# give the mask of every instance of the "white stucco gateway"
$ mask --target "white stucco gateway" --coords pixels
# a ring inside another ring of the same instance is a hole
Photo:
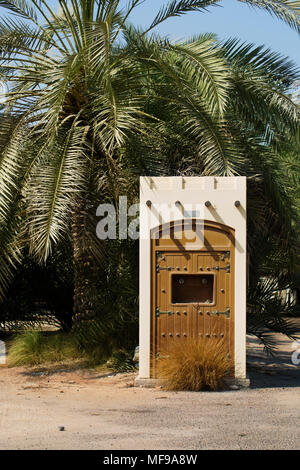
[[[183,341],[190,335],[226,337],[234,355],[234,375],[237,382],[247,384],[246,375],[246,177],[141,177],[140,182],[140,299],[139,320],[140,328],[139,351],[139,375],[136,380],[137,385],[150,385],[155,377],[153,366],[154,355],[158,356],[160,347],[166,347],[166,341]],[[198,307],[197,316],[192,308],[196,303]]]

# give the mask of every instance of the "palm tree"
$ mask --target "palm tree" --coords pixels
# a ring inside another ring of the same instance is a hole
[[[74,252],[75,280],[74,313],[89,315],[91,308],[88,299],[88,278],[86,274],[103,254],[101,245],[95,242],[94,228],[91,224],[90,213],[95,198],[102,194],[105,181],[109,180],[111,194],[115,198],[120,188],[119,151],[125,144],[128,138],[151,130],[154,118],[162,120],[170,110],[178,112],[184,128],[197,142],[197,152],[205,173],[234,174],[238,171],[237,163],[242,161],[243,153],[236,135],[238,126],[229,128],[226,116],[233,80],[238,85],[235,89],[235,105],[241,115],[249,114],[257,93],[262,111],[260,116],[255,118],[255,125],[266,125],[266,118],[274,111],[274,123],[279,116],[285,115],[287,128],[294,127],[297,120],[296,111],[282,94],[282,79],[276,89],[264,83],[260,94],[260,77],[254,74],[247,83],[230,72],[236,63],[228,45],[220,48],[212,36],[203,36],[189,43],[175,44],[150,34],[153,28],[168,18],[192,11],[203,11],[218,1],[173,0],[168,2],[158,13],[146,31],[137,31],[126,25],[131,12],[143,1],[131,0],[126,10],[120,9],[120,0],[58,0],[59,11],[54,10],[46,0],[0,0],[0,5],[9,14],[0,20],[0,74],[10,88],[6,98],[6,114],[2,116],[0,139],[1,154],[0,165],[1,198],[0,203],[1,240],[6,242],[0,269],[1,285],[8,279],[10,267],[17,255],[16,247],[20,247],[20,241],[28,242],[32,254],[41,260],[46,260],[55,244],[66,234],[71,233]],[[299,31],[299,2],[272,0],[248,0],[248,5],[265,9]],[[238,104],[240,90],[247,100],[243,106]],[[270,113],[265,114],[265,100],[269,106]]]
[[[189,109],[191,101],[182,99],[180,103],[172,104],[167,113],[167,123],[163,116],[166,110],[157,102],[151,106],[159,110],[160,123],[154,123],[158,137],[154,149],[152,139],[144,135],[135,135],[130,138],[126,155],[128,168],[143,174],[163,175],[197,175],[201,174],[212,175],[237,174],[248,176],[248,248],[250,267],[247,325],[247,333],[257,335],[269,350],[275,345],[271,333],[277,331],[292,337],[300,332],[298,327],[282,316],[300,312],[277,295],[279,291],[295,287],[295,277],[299,264],[299,169],[298,161],[299,157],[299,106],[295,105],[287,92],[300,73],[297,68],[286,58],[263,48],[231,40],[224,43],[215,43],[228,67],[228,79],[230,83],[230,95],[222,118],[213,123],[215,142],[203,131],[203,119],[196,107]],[[194,48],[199,38],[187,43],[188,48]],[[206,147],[211,144],[213,155]]]

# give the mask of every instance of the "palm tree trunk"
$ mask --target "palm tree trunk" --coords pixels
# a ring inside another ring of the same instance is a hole
[[[91,277],[93,266],[93,261],[88,238],[86,234],[87,205],[85,200],[82,200],[74,206],[72,211],[71,230],[73,245],[74,282],[73,313],[73,318],[75,323],[84,320],[91,319],[94,315],[91,296]]]

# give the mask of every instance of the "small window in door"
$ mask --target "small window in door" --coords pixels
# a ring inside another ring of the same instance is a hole
[[[172,304],[181,303],[191,303],[212,304],[214,301],[214,275],[210,274],[173,274],[172,277]]]

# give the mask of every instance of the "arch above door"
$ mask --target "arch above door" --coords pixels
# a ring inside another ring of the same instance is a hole
[[[157,248],[175,248],[183,250],[188,249],[208,249],[213,251],[222,248],[233,248],[235,245],[235,231],[233,228],[221,223],[209,220],[193,219],[182,219],[159,225],[151,230],[151,243]]]

